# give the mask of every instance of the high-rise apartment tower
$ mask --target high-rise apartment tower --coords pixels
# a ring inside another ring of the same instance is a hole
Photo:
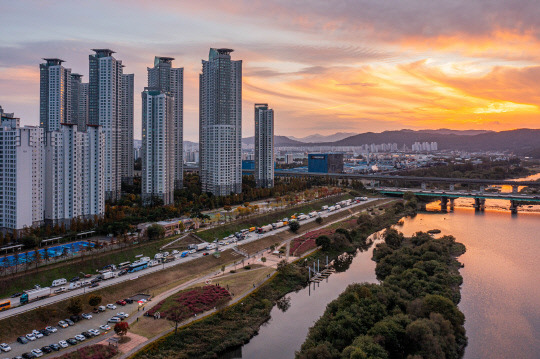
[[[274,185],[274,113],[273,109],[268,108],[268,104],[255,104],[255,179],[257,187],[268,188],[272,188]]]

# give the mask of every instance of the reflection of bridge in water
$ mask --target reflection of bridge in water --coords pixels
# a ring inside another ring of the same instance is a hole
[[[432,190],[408,188],[377,187],[373,189],[378,191],[383,194],[390,195],[402,195],[408,192],[420,197],[434,197],[440,199],[441,203],[441,210],[444,211],[448,210],[448,205],[452,211],[454,204],[454,200],[457,198],[471,198],[475,200],[474,208],[479,211],[483,211],[485,207],[485,199],[491,199],[506,200],[510,201],[510,211],[515,214],[518,210],[519,206],[525,203],[530,203],[534,202],[540,205],[540,195],[536,195],[517,193],[497,193],[478,191],[458,191]]]

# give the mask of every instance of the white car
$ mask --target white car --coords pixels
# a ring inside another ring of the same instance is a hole
[[[121,318],[124,319],[130,316],[127,313],[123,312],[118,312],[116,316]]]
[[[48,326],[44,329],[46,329],[50,332],[53,333],[57,332],[57,328],[52,326]]]
[[[112,329],[111,328],[109,325],[105,324],[103,326],[102,324],[99,328],[104,331],[108,331]]]
[[[30,352],[36,357],[40,357],[43,356],[43,352],[39,349],[34,349]]]
[[[118,323],[122,321],[122,319],[118,317],[115,316],[115,317],[110,318],[108,321],[108,323]]]
[[[95,329],[89,329],[88,332],[94,336],[97,336],[101,334],[101,332],[99,330]]]
[[[62,328],[67,328],[69,326],[68,323],[63,320],[62,320],[58,322],[58,325]]]
[[[105,306],[109,309],[113,310],[117,309],[116,305],[112,304],[108,304]]]
[[[87,339],[82,335],[80,334],[76,335],[73,337],[77,340],[81,342]]]
[[[69,347],[68,343],[64,340],[62,340],[57,343],[63,348],[65,348]]]
[[[1,351],[2,351],[6,352],[11,351],[11,347],[7,344],[6,343],[2,343],[1,345],[0,343],[0,347]]]
[[[33,329],[32,334],[34,334],[37,339],[42,338],[43,336],[43,334],[36,330],[34,330]]]
[[[88,319],[92,319],[92,315],[88,313],[84,313],[80,315],[85,319],[90,320]]]
[[[26,335],[26,338],[30,341],[34,341],[36,340],[36,336],[32,333],[30,333]]]

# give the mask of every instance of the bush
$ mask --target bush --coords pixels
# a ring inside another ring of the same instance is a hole
[[[292,232],[295,233],[300,229],[300,223],[297,221],[292,221],[289,223],[289,227]]]

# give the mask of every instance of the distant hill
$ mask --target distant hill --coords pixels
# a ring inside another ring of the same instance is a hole
[[[286,136],[289,138],[297,141],[306,143],[319,142],[329,142],[338,141],[355,135],[358,133],[346,132],[338,132],[331,135],[327,135],[315,134],[300,138],[292,136]]]
[[[305,145],[305,143],[291,139],[285,136],[274,135],[274,145],[275,147],[286,146],[300,146]],[[253,136],[251,137],[243,138],[242,140],[242,144],[245,145],[254,145],[254,138]]]
[[[411,130],[389,131],[378,133],[369,132],[349,137],[339,141],[313,144],[315,145],[330,146],[358,146],[364,144],[397,143],[399,148],[406,144],[409,148],[413,142],[438,142],[439,149],[454,150],[481,151],[511,151],[522,154],[526,153],[540,147],[540,129],[520,129],[515,130],[496,132],[491,131],[477,134],[473,134],[469,131],[464,134],[457,134],[451,133],[447,134],[436,131],[415,131]]]

